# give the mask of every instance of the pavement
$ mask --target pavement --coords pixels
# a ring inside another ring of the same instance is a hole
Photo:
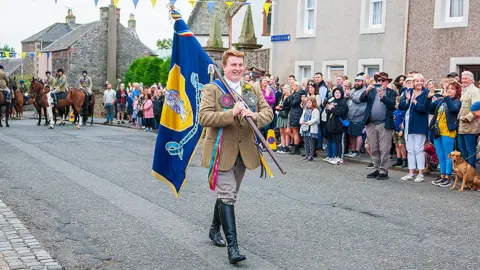
[[[480,216],[480,193],[466,190],[462,193],[434,186],[429,183],[433,178],[428,176],[423,184],[399,180],[405,172],[392,170],[389,180],[381,181],[364,177],[371,171],[362,164],[347,161],[341,166],[330,165],[317,159],[312,162],[301,162],[300,156],[278,155],[287,172],[285,176],[278,171],[270,158],[266,157],[275,179],[258,180],[259,170],[247,172],[241,188],[236,206],[237,224],[240,247],[248,259],[236,266],[229,265],[225,249],[211,245],[207,237],[216,195],[208,189],[207,168],[199,167],[200,147],[189,168],[187,181],[178,199],[165,184],[153,178],[150,173],[156,134],[112,125],[93,125],[76,130],[73,125],[59,126],[52,130],[35,126],[35,120],[10,121],[11,128],[0,128],[0,198],[18,218],[53,259],[66,269],[326,269],[480,269],[480,262],[478,252]]]

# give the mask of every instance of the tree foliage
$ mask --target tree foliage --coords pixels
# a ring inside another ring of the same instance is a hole
[[[148,56],[135,59],[131,64],[125,76],[124,82],[127,84],[136,82],[141,83],[145,86],[150,86],[156,83],[162,83],[162,85],[166,85],[167,80],[170,69],[170,57],[165,60],[155,57]]]
[[[158,49],[170,49],[172,48],[173,40],[170,38],[166,38],[168,39],[161,39],[157,40],[157,45]]]
[[[6,44],[3,44],[3,46],[0,42],[0,51],[5,52],[15,52],[15,49]]]

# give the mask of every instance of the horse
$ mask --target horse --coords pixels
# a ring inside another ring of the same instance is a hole
[[[44,113],[45,121],[44,126],[48,126],[49,122],[47,118],[47,107],[43,106],[42,99],[46,94],[44,90],[44,85],[42,81],[40,80],[36,80],[33,77],[31,83],[30,87],[31,99],[31,104],[33,104],[38,114],[38,121],[37,126],[41,126],[42,108]]]
[[[67,95],[66,99],[59,99],[57,105],[53,107],[53,98],[49,93],[49,89],[47,94],[42,97],[42,104],[47,107],[47,112],[50,122],[49,128],[52,129],[54,128],[53,119],[54,116],[53,111],[54,108],[59,110],[61,114],[61,125],[65,125],[63,116],[64,116],[67,107],[72,106],[74,113],[80,114],[80,120],[76,127],[78,129],[80,129],[80,126],[83,121],[80,113],[84,102],[85,95],[82,89],[71,88],[67,91]]]
[[[24,97],[20,90],[18,88],[14,93],[14,99],[13,106],[12,106],[15,110],[16,115],[15,116],[16,120],[17,119],[23,120],[23,111],[24,101]]]
[[[4,95],[3,91],[0,91],[0,127],[3,127],[2,120],[3,116],[2,115],[2,107],[5,107],[5,119],[6,127],[10,127],[8,121],[9,115],[11,111],[11,100],[7,100],[5,95]],[[10,77],[8,78],[7,79],[7,86],[10,90],[12,94],[17,88],[16,82],[13,78],[13,81]]]
[[[93,90],[91,96],[91,101],[89,105],[83,104],[82,108],[83,118],[83,122],[82,124],[84,127],[87,121],[90,116],[90,125],[93,125],[94,116],[95,98],[95,94]],[[79,120],[79,115],[74,111],[74,123],[79,123],[78,118]]]

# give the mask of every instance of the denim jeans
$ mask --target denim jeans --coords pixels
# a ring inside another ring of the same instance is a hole
[[[453,168],[452,167],[452,160],[447,156],[453,151],[454,147],[454,138],[453,138],[446,136],[440,136],[439,138],[435,139],[434,143],[436,151],[439,161],[440,170],[440,174],[443,175],[450,176],[452,173]]]
[[[458,147],[460,152],[461,152],[464,159],[467,159],[467,162],[474,168],[476,168],[476,135],[474,134],[458,134]]]
[[[106,105],[105,103],[106,116],[106,120],[109,121],[113,121],[113,105],[109,103],[107,103]]]
[[[325,130],[323,133],[321,132],[320,132],[322,127],[319,123],[318,125],[318,128],[319,132],[317,138],[317,143],[316,148],[319,149],[323,149],[323,138],[322,133],[323,135],[324,134]]]
[[[332,158],[334,158],[336,155],[336,144],[334,140],[327,140],[327,157]]]

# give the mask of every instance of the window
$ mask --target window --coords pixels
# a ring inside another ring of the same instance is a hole
[[[383,59],[359,59],[358,62],[358,67],[357,71],[358,73],[363,72],[373,78],[374,74],[377,72],[383,71]]]
[[[304,31],[307,33],[312,33],[315,27],[315,11],[314,0],[305,0],[306,4],[305,5],[305,12],[304,23],[305,23],[304,27]]]
[[[370,7],[369,22],[369,26],[373,28],[376,28],[381,27],[382,23],[382,12],[383,0],[370,0]]]
[[[316,33],[315,34],[316,28],[317,4],[317,0],[297,0],[297,29],[296,34],[297,38],[306,38],[315,37]]]
[[[336,75],[345,75],[348,73],[347,64],[347,60],[335,60],[331,61],[323,61],[322,64],[322,72],[326,80],[327,79],[334,80]]]
[[[313,77],[313,73],[312,72],[314,69],[314,61],[296,61],[295,64],[296,68],[296,72],[295,76],[297,79],[297,80],[301,82],[304,78],[311,78]]]
[[[361,5],[360,14],[360,34],[385,33],[386,17],[386,0],[360,0]]]
[[[467,27],[468,25],[469,4],[470,0],[435,0],[435,9],[434,28],[438,29],[445,28]]]
[[[454,57],[450,58],[450,72],[456,72],[459,74],[464,71],[466,70],[470,71],[474,74],[476,81],[480,80],[480,57]]]
[[[271,26],[272,20],[272,6],[270,5],[268,12],[268,14],[265,13],[265,10],[263,10],[263,29],[262,36],[270,36],[271,34],[271,30],[272,24]],[[270,3],[271,5],[272,1],[270,0],[266,0],[265,3]]]

